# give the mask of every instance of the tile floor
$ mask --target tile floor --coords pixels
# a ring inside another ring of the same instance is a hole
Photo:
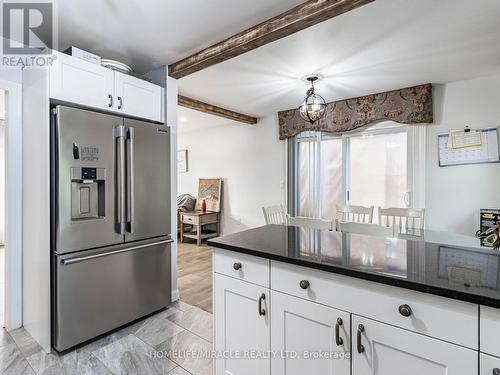
[[[1,328],[4,324],[4,310],[5,282],[5,250],[4,245],[0,245],[0,326]]]
[[[92,375],[133,374],[142,375],[157,374],[180,375],[212,375],[212,360],[202,356],[193,359],[180,356],[167,358],[163,351],[174,351],[178,353],[184,351],[194,352],[212,350],[212,314],[180,301],[167,309],[62,355],[56,353],[46,354],[23,327],[8,333],[4,330],[0,330],[0,374],[13,375],[36,374],[55,374],[72,375],[79,374]]]

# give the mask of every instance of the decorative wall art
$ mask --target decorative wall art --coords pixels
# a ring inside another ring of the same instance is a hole
[[[178,173],[184,173],[188,172],[188,151],[185,149],[181,150],[178,150]]]
[[[221,206],[222,178],[199,178],[198,201],[205,200],[206,204],[206,210],[214,212],[220,212]]]

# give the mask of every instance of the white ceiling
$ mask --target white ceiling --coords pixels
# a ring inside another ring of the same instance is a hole
[[[203,129],[204,130],[211,128],[223,126],[253,126],[212,115],[197,111],[182,107],[178,107],[178,134],[186,134],[191,132],[195,132]]]
[[[108,58],[115,58],[131,65],[135,71],[142,73],[150,70],[155,67],[174,62],[245,29],[283,12],[303,2],[303,0],[127,0],[59,0],[57,4],[59,49],[63,50],[72,45],[88,50]]]
[[[500,0],[376,0],[375,2],[353,11],[179,80],[179,87],[182,94],[214,104],[256,116],[263,116],[298,106],[303,98],[307,85],[299,78],[310,73],[320,73],[325,77],[317,86],[317,91],[328,101],[336,100],[424,83],[440,83],[467,79],[500,71]],[[246,1],[238,1],[239,6],[245,6]]]

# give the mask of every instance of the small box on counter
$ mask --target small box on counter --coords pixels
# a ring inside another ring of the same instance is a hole
[[[500,222],[500,209],[480,209],[480,224],[481,242],[482,246],[492,247],[496,246],[499,242]]]
[[[83,60],[99,65],[101,65],[101,57],[99,56],[84,50],[80,49],[76,47],[72,46],[65,50],[64,53],[65,53]]]

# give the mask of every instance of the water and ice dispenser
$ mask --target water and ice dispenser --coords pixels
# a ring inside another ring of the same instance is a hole
[[[104,168],[100,168],[72,167],[71,172],[71,217],[73,221],[95,219],[99,219],[105,217],[105,205],[106,171]]]

